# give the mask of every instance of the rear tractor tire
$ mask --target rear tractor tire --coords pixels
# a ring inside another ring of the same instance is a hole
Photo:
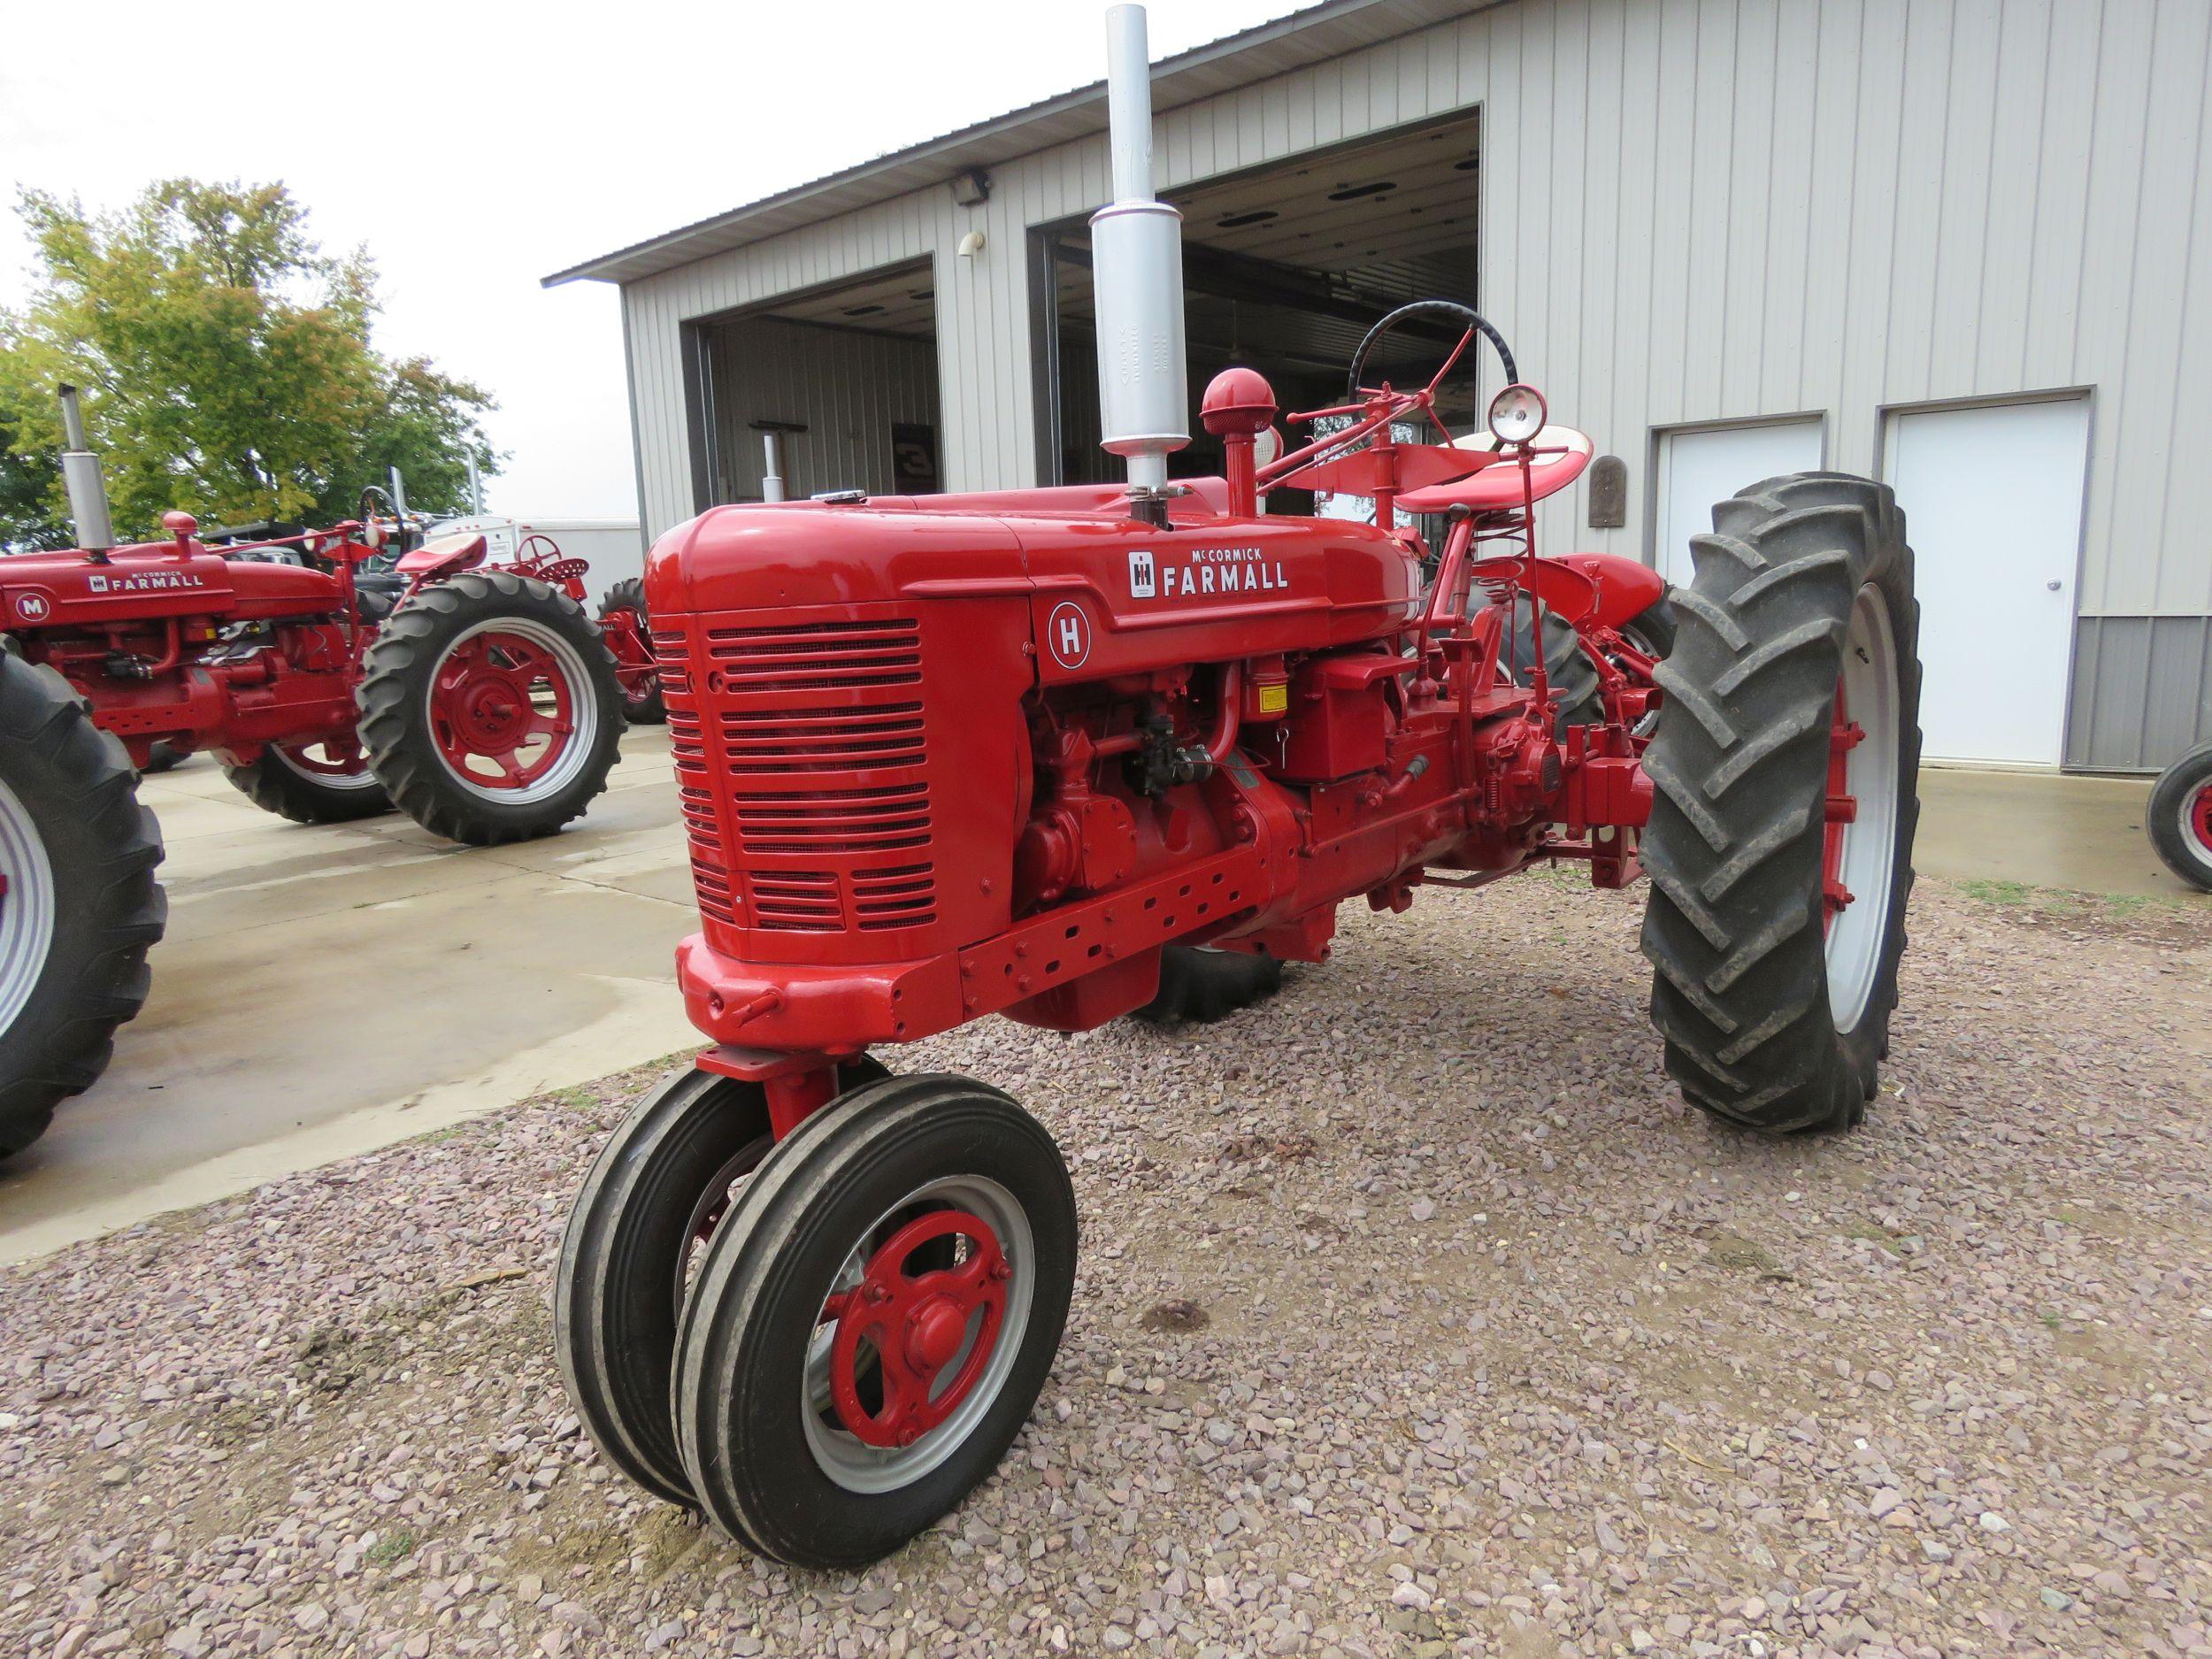
[[[0,657],[0,1157],[19,1151],[46,1131],[57,1103],[91,1087],[111,1057],[113,1032],[141,1011],[150,984],[146,953],[164,933],[167,904],[153,872],[163,856],[158,825],[135,796],[136,773],[120,741],[94,726],[85,705],[59,674],[10,654]]]
[[[1651,882],[1642,944],[1655,968],[1651,1015],[1665,1041],[1666,1066],[1692,1103],[1731,1124],[1770,1133],[1850,1128],[1874,1098],[1896,998],[1918,803],[1918,614],[1902,515],[1889,488],[1847,474],[1809,473],[1769,480],[1715,507],[1713,532],[1692,538],[1695,580],[1671,597],[1680,634],[1656,677],[1664,699],[1644,764],[1654,787],[1653,811],[1640,851]]]
[[[367,652],[357,698],[370,767],[392,801],[431,833],[473,845],[498,844],[551,834],[584,812],[618,758],[623,725],[618,682],[599,629],[573,599],[542,582],[503,572],[470,571],[422,588],[393,611]]]
[[[657,665],[653,662],[649,617],[641,578],[630,578],[613,584],[603,599],[598,619],[603,632],[611,637],[625,633],[635,649],[626,651],[619,643],[612,647],[621,683],[625,718],[632,725],[664,724],[666,713]]]
[[[1274,995],[1282,984],[1282,962],[1271,955],[1171,945],[1163,948],[1158,990],[1152,1000],[1136,1011],[1136,1017],[1157,1026],[1187,1022],[1210,1024]]]

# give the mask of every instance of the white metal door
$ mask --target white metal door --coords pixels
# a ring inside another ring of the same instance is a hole
[[[1780,474],[1817,469],[1822,464],[1822,428],[1818,419],[1797,420],[1667,434],[1660,452],[1656,549],[1658,571],[1671,581],[1686,587],[1694,574],[1688,543],[1691,534],[1712,530],[1712,505],[1747,486]]]
[[[1924,751],[1927,757],[2055,766],[2062,750],[2088,435],[2086,398],[1893,414],[1886,426],[1885,470],[1906,513],[1920,603]]]

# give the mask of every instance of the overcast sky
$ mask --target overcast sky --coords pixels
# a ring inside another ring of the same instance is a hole
[[[388,3],[369,7],[219,0],[194,5],[51,2],[12,6],[0,72],[0,165],[13,193],[27,185],[113,208],[158,177],[285,181],[326,247],[367,244],[383,277],[378,344],[388,356],[423,354],[498,396],[491,436],[511,457],[487,493],[494,510],[533,517],[635,517],[636,504],[615,290],[600,283],[539,288],[549,272],[1103,76],[1103,0],[948,0],[943,4],[687,4],[649,0],[605,6]],[[1298,0],[1153,0],[1149,23],[1155,60],[1294,9]],[[12,211],[0,226],[0,303],[19,304],[27,292],[28,248]]]

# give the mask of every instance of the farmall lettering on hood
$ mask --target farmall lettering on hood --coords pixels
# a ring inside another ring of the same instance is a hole
[[[1176,561],[1156,564],[1156,556],[1149,549],[1133,549],[1129,554],[1129,595],[1135,599],[1171,598],[1187,595],[1287,591],[1290,584],[1284,563],[1259,547],[1224,547],[1194,549]]]

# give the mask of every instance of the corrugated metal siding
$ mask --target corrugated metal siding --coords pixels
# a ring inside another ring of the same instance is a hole
[[[2074,718],[2069,728],[2066,764],[2097,770],[2159,770],[2212,732],[2212,617],[2085,617],[2079,624],[2072,683]]]
[[[2212,615],[2212,472],[2193,452],[2212,425],[2212,133],[2204,108],[2212,64],[2212,7],[2194,0],[1518,0],[1164,113],[1155,137],[1159,180],[1167,187],[1470,106],[1484,107],[1483,310],[1499,322],[1557,412],[1636,464],[1653,426],[1827,410],[1832,465],[1877,471],[1884,407],[2071,387],[2089,387],[2097,404],[2079,601],[2084,619],[2068,752],[2073,764],[2150,764],[2166,744],[2165,709],[2202,703],[2203,680],[2170,685],[2190,658],[2161,655],[2153,688],[2101,622]],[[680,320],[906,257],[936,258],[945,468],[949,488],[1025,485],[1035,471],[1025,228],[1091,209],[1107,195],[1104,141],[1091,137],[1001,165],[987,206],[959,211],[941,185],[628,287],[648,523],[661,529],[690,511],[678,325]],[[1630,524],[1616,532],[1586,531],[1581,488],[1546,508],[1548,541],[1646,553],[1653,491],[1633,480]],[[972,227],[989,240],[973,263],[951,254]]]
[[[764,458],[761,435],[749,423],[764,419],[803,422],[808,430],[782,435],[781,449],[787,493],[793,497],[849,487],[894,494],[890,428],[895,421],[939,426],[936,353],[930,342],[756,317],[711,326],[706,349],[715,391],[716,438],[711,493],[718,502],[760,500]]]

